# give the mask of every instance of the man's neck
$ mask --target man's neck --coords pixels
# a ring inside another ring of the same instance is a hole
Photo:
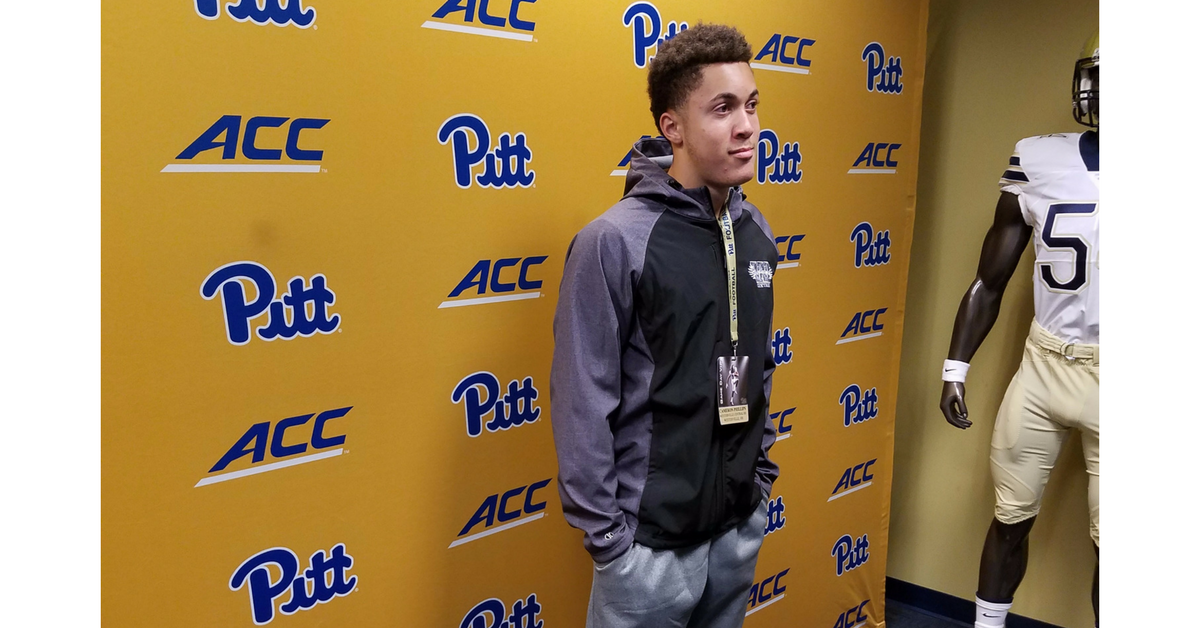
[[[680,159],[680,153],[676,152],[671,166],[667,173],[685,188],[698,188],[703,187],[707,189],[709,193],[711,207],[715,217],[720,214],[728,197],[731,188],[727,186],[717,186],[709,184],[702,180],[696,171],[686,159]]]

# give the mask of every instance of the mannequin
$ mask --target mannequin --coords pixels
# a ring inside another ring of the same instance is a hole
[[[1098,285],[1099,279],[1098,35],[1091,39],[1076,64],[1074,92],[1076,121],[1096,129],[1082,134],[1057,134],[1022,140],[1002,178],[994,221],[984,240],[976,277],[959,305],[945,366],[940,407],[949,424],[964,430],[971,426],[964,397],[967,365],[997,320],[1004,291],[1029,241],[1035,237],[1035,319],[1021,367],[1004,397],[992,442],[992,467],[998,506],[982,550],[977,595],[976,628],[1001,627],[1027,567],[1029,533],[1034,525],[1046,479],[1069,429],[1081,430],[1088,467],[1093,540],[1098,561],[1099,426],[1098,409],[1099,351]],[[1093,576],[1092,603],[1099,626],[1098,562]]]

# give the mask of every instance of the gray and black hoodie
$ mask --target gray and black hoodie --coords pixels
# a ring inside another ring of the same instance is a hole
[[[654,549],[681,548],[707,541],[751,516],[780,472],[767,454],[776,437],[767,411],[774,363],[770,347],[773,306],[771,281],[778,259],[773,234],[759,210],[746,201],[739,186],[730,193],[729,208],[734,224],[738,269],[739,355],[749,355],[751,384],[748,391],[750,422],[722,427],[717,420],[717,357],[731,354],[728,293],[723,243],[708,191],[704,188],[685,189],[666,173],[672,157],[670,142],[654,137],[635,143],[623,199],[579,231],[568,249],[554,323],[555,344],[550,385],[551,419],[559,466],[559,490],[567,522],[584,532],[584,545],[598,563],[621,555],[633,541]]]

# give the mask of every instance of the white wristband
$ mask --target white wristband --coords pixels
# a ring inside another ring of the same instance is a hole
[[[942,376],[942,380],[946,382],[955,382],[964,383],[970,366],[969,363],[946,359],[944,363]]]

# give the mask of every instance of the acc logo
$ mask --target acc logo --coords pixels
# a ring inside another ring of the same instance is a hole
[[[862,50],[861,60],[867,63],[867,91],[891,94],[898,94],[902,92],[903,88],[901,81],[902,72],[901,57],[887,57],[881,44],[873,41]]]
[[[882,142],[878,143],[868,143],[848,171],[848,174],[895,174],[898,163],[893,157],[892,152],[901,148],[901,144]]]
[[[869,472],[869,468],[875,463],[877,459],[873,459],[866,462],[847,469],[843,474],[830,497],[826,500],[829,502],[869,486],[872,484],[873,476]]]
[[[870,600],[868,599],[857,605],[852,606],[843,613],[839,613],[838,618],[832,628],[858,628],[866,624],[869,618],[862,612]]]
[[[472,184],[472,180],[483,188],[526,188],[533,184],[536,173],[526,168],[533,157],[531,149],[526,145],[525,133],[517,133],[515,137],[506,132],[498,137],[498,145],[490,151],[491,134],[485,122],[474,114],[465,113],[452,116],[442,123],[437,134],[438,142],[444,145],[450,142],[452,146],[456,186],[467,190]],[[474,175],[473,168],[480,163],[484,163],[484,172]],[[475,146],[474,150],[469,147],[473,138]]]
[[[528,277],[530,268],[542,264],[548,256],[524,257],[498,259],[494,263],[487,259],[478,261],[467,274],[448,295],[449,299],[454,299],[470,289],[475,288],[474,293],[478,295],[486,295],[490,289],[494,296],[482,296],[473,298],[443,301],[438,309],[535,298],[540,297],[540,292],[528,292],[539,290],[542,285],[542,280],[533,280]],[[503,281],[502,270],[513,268],[516,275],[516,281]],[[522,292],[515,292],[519,288]]]
[[[804,239],[805,234],[776,236],[775,240],[777,251],[784,251],[779,253],[777,263],[777,269],[798,267],[801,257],[801,253],[794,251],[794,246]],[[786,244],[785,250],[779,247]]]
[[[525,377],[522,381],[514,380],[509,382],[506,394],[500,395],[500,380],[490,372],[477,372],[463,378],[454,389],[451,398],[452,403],[464,402],[467,434],[473,438],[481,435],[485,426],[488,432],[504,431],[510,428],[537,421],[540,416],[540,407],[532,405],[539,395],[531,377]],[[489,415],[493,416],[485,425],[482,421]]]
[[[544,622],[537,618],[543,607],[538,603],[536,594],[531,594],[525,599],[519,599],[513,604],[511,613],[507,613],[505,605],[500,599],[492,598],[481,602],[474,607],[465,615],[460,624],[460,628],[542,628]]]
[[[248,583],[253,622],[257,625],[267,624],[275,618],[275,600],[290,591],[290,598],[279,607],[280,614],[289,615],[301,610],[307,610],[338,597],[344,597],[354,591],[358,581],[357,576],[348,576],[348,570],[353,566],[353,558],[345,552],[345,544],[339,543],[332,548],[328,555],[321,549],[310,556],[308,569],[301,569],[296,553],[287,548],[277,547],[262,551],[244,561],[234,572],[229,582],[229,588],[235,592]],[[280,578],[272,580],[272,566],[280,571]]]
[[[505,492],[487,497],[458,534],[458,539],[450,544],[449,549],[541,518],[545,516],[546,501],[534,502],[536,491],[544,488],[551,482],[549,478],[526,486],[520,486]],[[483,529],[477,533],[468,535],[477,526],[483,524]],[[512,510],[509,509],[510,499],[513,505]],[[522,514],[531,515],[522,518]]]
[[[800,151],[798,142],[789,143],[785,142],[781,143],[778,136],[773,130],[764,129],[760,131],[758,144],[757,165],[757,183],[762,184],[767,183],[778,184],[795,183],[801,181],[803,173],[799,166],[802,161],[802,155]]]
[[[864,391],[856,384],[851,384],[844,389],[839,398],[839,404],[843,406],[844,414],[844,427],[849,427],[853,424],[861,423],[874,418],[878,415],[878,399],[876,388],[871,388]]]
[[[521,19],[518,15],[522,3],[534,3],[538,0],[509,0],[507,15],[502,10],[497,14],[489,13],[489,0],[478,0],[478,12],[476,12],[477,0],[447,0],[444,4],[433,13],[432,18],[436,20],[442,20],[453,14],[461,12],[462,16],[454,16],[459,23],[427,21],[422,24],[423,28],[494,37],[529,42],[533,40],[534,22]],[[474,22],[477,15],[480,24],[493,28],[483,28],[465,25]],[[506,26],[512,30],[503,30]]]
[[[316,13],[315,9],[302,7],[301,0],[239,0],[225,3],[226,13],[234,20],[240,22],[250,21],[261,26],[271,23],[281,27],[292,24],[300,28],[306,28],[314,24]],[[216,20],[220,14],[221,0],[195,0],[195,9],[198,15],[208,20]]]
[[[258,134],[261,129],[281,128],[290,118],[274,116],[254,116],[246,121],[244,134],[239,133],[242,129],[242,117],[238,115],[224,115],[175,157],[185,163],[170,163],[159,172],[292,172],[317,173],[321,171],[320,163],[324,151],[299,148],[300,135],[302,131],[322,129],[330,119],[296,118],[289,123],[284,148],[263,148],[258,145]],[[242,136],[241,151],[243,157],[255,162],[280,161],[284,155],[293,162],[315,162],[308,164],[225,163],[215,164],[204,164],[192,162],[199,154],[221,147],[221,160],[226,161],[236,159],[238,151],[240,134]]]
[[[343,408],[328,410],[316,415],[311,428],[311,437],[307,443],[303,440],[289,445],[284,445],[287,430],[305,425],[315,416],[311,413],[278,420],[273,429],[269,421],[252,425],[239,439],[210,469],[208,473],[212,474],[225,470],[232,462],[252,454],[252,465],[257,465],[265,460],[269,440],[271,458],[276,461],[260,466],[253,466],[246,469],[203,478],[194,486],[197,487],[270,471],[344,454],[342,447],[347,437],[343,434],[327,435],[326,431],[328,422],[345,416],[353,407],[349,406]],[[309,443],[314,451],[327,450],[298,458],[282,461],[282,459],[308,452]]]
[[[847,534],[837,539],[830,555],[835,558],[836,575],[840,576],[866,563],[869,559],[869,542],[866,534],[856,539]]]
[[[880,336],[885,325],[878,320],[887,310],[887,308],[881,308],[876,310],[869,310],[855,314],[839,339],[835,344],[842,344]]]
[[[750,591],[747,616],[785,597],[786,585],[781,581],[791,569],[787,568],[776,574],[769,576],[760,582],[755,582]]]
[[[796,408],[792,407],[769,415],[772,421],[778,421],[776,431],[776,441],[782,440],[791,437],[792,426],[786,423],[789,416],[795,412]]]
[[[771,344],[773,352],[773,360],[777,366],[783,364],[790,363],[794,353],[790,349],[792,342],[790,335],[790,328],[786,327],[781,330],[775,330]]]
[[[651,48],[657,51],[657,46],[670,39],[689,27],[685,21],[678,24],[672,21],[667,24],[665,32],[659,10],[649,2],[635,2],[625,9],[622,19],[623,26],[632,27],[634,62],[637,68],[644,68],[654,58],[650,53]]]
[[[309,337],[316,333],[329,334],[338,329],[341,320],[339,315],[329,313],[328,307],[335,303],[336,296],[326,285],[326,277],[322,274],[313,275],[307,282],[301,275],[289,280],[288,290],[281,298],[275,299],[276,282],[267,267],[252,261],[243,261],[224,265],[210,273],[201,286],[201,296],[209,301],[220,291],[224,309],[227,337],[232,345],[246,345],[250,339],[250,321],[267,312],[268,324],[256,328],[258,338],[269,341],[278,338],[289,340],[296,336]],[[252,303],[246,302],[243,280],[251,282],[258,294]]]
[[[784,515],[785,507],[782,496],[776,498],[768,501],[767,516],[767,523],[764,532],[764,536],[768,535],[784,527],[786,522]]]
[[[890,260],[890,230],[881,230],[876,234],[871,223],[863,221],[854,228],[850,237],[850,241],[855,243],[855,267],[860,268],[864,266],[872,267],[879,265],[886,265]]]
[[[757,54],[751,64],[751,68],[800,74],[808,74],[811,60],[803,58],[804,48],[815,44],[815,40],[786,35],[774,34]],[[769,55],[771,63],[759,63]],[[795,45],[793,52],[789,52],[789,47]]]

